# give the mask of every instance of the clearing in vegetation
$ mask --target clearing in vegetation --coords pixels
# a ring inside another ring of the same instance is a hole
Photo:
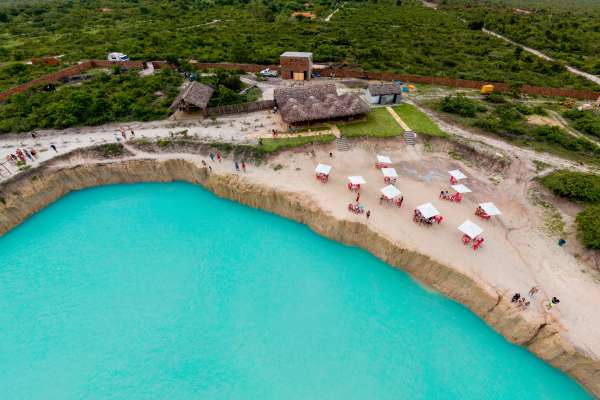
[[[267,138],[262,139],[262,144],[258,147],[260,151],[267,153],[275,152],[275,151],[312,144],[319,144],[332,142],[336,139],[334,135],[330,134],[324,134],[326,135],[306,136],[300,136],[275,139]]]
[[[392,137],[401,135],[405,132],[385,108],[376,108],[368,112],[366,121],[351,122],[345,123],[338,123],[337,125],[343,136],[348,138],[361,137],[377,137],[379,138]]]
[[[433,136],[444,137],[448,135],[440,129],[427,115],[420,111],[413,105],[405,103],[392,108],[400,117],[414,132]]]

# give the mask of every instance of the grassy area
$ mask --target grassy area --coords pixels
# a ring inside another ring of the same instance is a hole
[[[367,114],[367,120],[363,121],[344,124],[337,124],[343,136],[348,138],[359,137],[376,137],[381,138],[397,136],[402,134],[403,130],[385,108],[375,108]]]
[[[393,108],[394,110],[400,117],[413,131],[418,133],[441,137],[447,136],[447,134],[438,127],[427,115],[420,111],[415,106],[408,104],[402,104]]]
[[[335,136],[331,134],[325,134],[327,135],[309,136],[301,136],[284,138],[274,139],[268,138],[262,139],[262,145],[258,148],[265,153],[269,153],[284,149],[303,146],[309,144],[317,144],[330,143],[335,140]]]

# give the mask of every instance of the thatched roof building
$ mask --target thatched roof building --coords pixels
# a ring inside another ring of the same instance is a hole
[[[275,101],[280,110],[284,122],[290,124],[295,124],[312,121],[328,120],[332,119],[353,117],[359,115],[367,113],[370,109],[369,105],[356,94],[347,93],[339,95],[334,84],[326,84],[324,85],[316,85],[299,88],[279,88],[275,90],[274,95]]]
[[[402,86],[396,84],[390,83],[382,83],[380,84],[371,84],[368,86],[368,90],[372,96],[378,96],[389,95],[402,94]]]
[[[198,109],[205,111],[207,108],[208,103],[214,91],[211,87],[195,81],[193,81],[185,87],[175,99],[170,107],[173,110],[183,110]]]
[[[402,86],[397,84],[389,83],[381,83],[379,84],[370,84],[368,87],[368,92],[370,99],[370,103],[375,104],[392,104],[399,103],[402,98]]]

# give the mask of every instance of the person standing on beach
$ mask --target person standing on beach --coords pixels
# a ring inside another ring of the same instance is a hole
[[[130,131],[132,138],[135,138],[135,133],[133,129],[130,129]]]
[[[58,152],[56,146],[54,144],[50,144],[50,146],[56,153]]]
[[[214,162],[215,156],[212,152],[209,154],[209,156],[212,162]]]
[[[237,161],[234,162],[234,163],[236,171],[239,171],[240,169],[239,165]]]
[[[37,152],[36,150],[32,148],[30,151],[31,155],[35,158],[37,159]]]
[[[124,141],[128,140],[127,139],[126,132],[124,129],[121,132],[121,136],[122,136]]]
[[[367,210],[366,214],[366,218],[369,219],[371,214],[371,211],[369,210]]]
[[[36,134],[33,132],[31,132],[31,135],[32,139],[36,139]]]
[[[221,157],[221,153],[219,152],[216,153],[216,158],[218,162],[221,162],[222,158]]]
[[[33,162],[34,161],[33,158],[30,153],[27,149],[23,149],[24,152],[28,159]]]
[[[532,297],[539,291],[539,288],[537,286],[533,286],[530,290],[529,292],[529,296]]]
[[[241,167],[244,173],[245,171],[246,173],[246,165],[244,160],[242,160],[241,163]]]
[[[358,192],[356,198],[356,202],[359,202],[360,198],[360,192]]]

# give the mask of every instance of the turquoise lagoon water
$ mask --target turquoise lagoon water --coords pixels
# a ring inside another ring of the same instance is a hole
[[[0,399],[14,399],[434,399],[590,399],[576,383],[522,349],[508,343],[465,308],[437,294],[425,290],[400,271],[395,270],[364,251],[324,239],[302,225],[216,197],[201,188],[182,183],[107,186],[73,193],[44,210],[0,239]]]

